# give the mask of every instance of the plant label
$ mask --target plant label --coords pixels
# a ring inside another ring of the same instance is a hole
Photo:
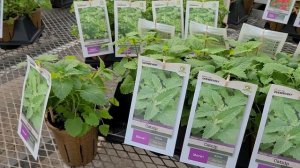
[[[288,21],[291,14],[296,0],[268,0],[267,5],[263,14],[263,19],[280,23],[287,24]]]
[[[39,146],[42,134],[41,136],[44,117],[49,96],[51,87],[51,74],[47,70],[40,68],[35,64],[34,60],[27,56],[27,69],[24,83],[23,88],[19,120],[18,125],[18,134],[24,143],[27,148],[31,153],[36,160],[38,155]]]
[[[235,167],[240,150],[249,117],[257,88],[257,85],[238,81],[228,81],[216,75],[205,72],[199,72],[197,80],[197,83],[185,136],[180,161],[197,166],[208,168],[231,168]]]
[[[4,37],[3,36],[3,16],[4,10],[3,12],[4,6],[4,0],[0,0],[0,38]]]
[[[255,3],[266,4],[267,4],[268,0],[254,0]]]
[[[132,101],[125,139],[125,143],[131,145],[166,155],[172,156],[174,153],[180,122],[186,92],[187,88],[190,70],[190,65],[178,63],[164,63],[154,59],[147,57],[140,56],[138,62],[137,76],[136,78]]]
[[[108,54],[113,53],[113,48],[112,41],[111,32],[108,15],[106,1],[104,0],[94,0],[92,1],[75,1],[74,4],[75,11],[78,29],[79,31],[80,40],[83,52],[83,57],[91,57],[104,55]]]
[[[209,41],[209,43],[205,46],[209,48],[220,47],[224,47],[228,49],[229,47],[227,35],[227,29],[223,28],[218,28],[202,24],[194,22],[195,21],[190,21],[190,27],[189,25],[190,30],[189,31],[191,35],[198,35],[196,34],[206,35],[214,39]]]
[[[157,36],[161,38],[162,39],[171,39],[175,34],[175,26],[163,24],[161,23],[157,23],[143,19],[139,19],[138,24],[138,31],[140,35],[143,35],[147,33],[148,32],[152,31],[157,33]]]
[[[254,26],[244,23],[241,30],[238,41],[243,42],[254,40],[263,42],[262,43],[261,45],[258,49],[258,53],[263,53],[268,55],[273,56],[281,51],[286,40],[288,35],[287,33],[283,33],[275,31],[267,30]]]
[[[300,120],[299,116],[300,112],[300,92],[296,90],[283,86],[275,85],[271,85],[266,100],[264,107],[262,116],[258,132],[249,167],[258,168],[277,168],[281,167],[290,168],[296,168],[300,167]]]
[[[138,19],[143,18],[142,15],[146,10],[146,1],[127,1],[115,0],[114,3],[114,15],[115,37],[115,41],[117,41],[121,38],[127,36],[125,35],[131,32],[138,32]],[[140,52],[140,46],[134,45],[136,46],[131,46],[128,44],[129,46],[123,46],[115,45],[115,47],[116,51],[120,51],[120,48],[130,48],[125,51],[120,52],[122,53],[116,52],[116,57],[126,57],[124,56],[137,57]]]
[[[300,13],[298,9],[298,13],[294,23],[294,26],[299,28],[300,26]]]
[[[166,1],[152,1],[152,5],[153,21],[159,23],[175,26],[175,31],[176,36],[181,37],[183,38],[184,30],[184,23],[183,4],[183,0],[170,0]]]
[[[200,2],[194,1],[187,1],[186,11],[185,28],[185,38],[187,38],[188,34],[190,21],[192,21],[203,24],[215,27],[217,27],[218,21],[218,15],[219,5],[219,1]]]
[[[228,12],[230,9],[230,0],[224,0],[224,6],[227,10]],[[228,14],[224,17],[223,22],[224,23],[226,23],[227,25],[228,21]]]

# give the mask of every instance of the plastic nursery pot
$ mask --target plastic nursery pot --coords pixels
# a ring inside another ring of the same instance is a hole
[[[41,8],[39,8],[37,9],[31,13],[30,17],[32,22],[37,29],[40,29],[42,25],[42,15],[41,11],[42,12]]]
[[[6,21],[3,22],[3,38],[1,40],[2,42],[6,42],[10,41],[13,38],[14,32],[15,19],[16,21],[18,17],[15,17],[13,22],[11,23],[9,23]]]
[[[52,125],[46,118],[46,124],[48,127],[53,133],[55,141],[58,147],[58,150],[60,153],[64,162],[68,165],[71,166],[82,166],[87,164],[93,160],[97,152],[97,129],[94,127],[84,135],[80,137],[73,137],[69,135],[66,131],[62,130],[60,130]]]

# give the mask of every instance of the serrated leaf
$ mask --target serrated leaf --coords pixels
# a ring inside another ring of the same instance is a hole
[[[277,155],[279,155],[283,153],[293,146],[293,145],[289,140],[282,137],[278,138],[276,142],[272,151],[272,154]]]
[[[119,106],[119,101],[115,98],[110,98],[109,101],[112,105],[117,106]]]
[[[82,132],[83,126],[83,121],[80,119],[82,118],[76,117],[72,119],[67,119],[65,123],[65,128],[68,133],[69,134],[74,137],[78,136]]]
[[[238,78],[247,79],[247,76],[245,72],[244,73],[245,69],[238,67],[236,67],[229,70],[224,71],[226,72],[233,75],[237,76]]]
[[[131,75],[127,75],[123,82],[122,83],[120,87],[120,90],[122,94],[128,94],[133,92],[134,86],[134,81]]]
[[[292,157],[298,160],[300,160],[300,151],[299,153],[300,149],[300,146],[296,146],[298,147],[294,147],[288,151],[288,152],[289,155],[294,156]]]
[[[124,64],[124,66],[125,68],[134,70],[137,69],[137,64],[136,60],[132,60]]]
[[[215,64],[220,67],[224,66],[224,64],[228,63],[228,60],[226,58],[219,56],[213,55],[209,56],[213,59]]]
[[[57,97],[62,100],[66,98],[71,92],[73,88],[73,81],[71,79],[67,78],[57,79],[57,78],[52,80],[52,90],[56,97]]]
[[[109,132],[109,126],[110,125],[104,124],[99,126],[99,130],[102,135],[107,136]]]
[[[84,117],[85,123],[89,124],[91,126],[98,126],[99,124],[99,120],[98,116],[94,113],[89,113],[88,115],[84,115]]]
[[[92,84],[85,84],[79,92],[81,97],[86,101],[97,105],[106,105],[108,102],[104,91],[96,86]]]
[[[106,109],[102,109],[101,111],[100,109],[98,113],[100,118],[105,119],[110,119],[114,118],[110,115],[108,110]]]
[[[214,123],[212,123],[212,122],[208,124],[204,130],[203,137],[207,139],[208,139],[215,135],[220,129],[220,127]]]

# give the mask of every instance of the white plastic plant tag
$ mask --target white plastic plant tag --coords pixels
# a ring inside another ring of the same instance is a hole
[[[180,161],[197,166],[208,168],[234,168],[239,154],[245,131],[250,114],[257,88],[257,85],[238,81],[228,81],[214,74],[203,72],[199,72],[196,88],[193,100],[182,150]]]
[[[137,76],[136,78],[130,112],[125,139],[125,143],[131,145],[162,154],[170,156],[173,156],[175,148],[178,131],[188,82],[190,70],[190,65],[178,63],[164,63],[154,59],[147,57],[140,56],[138,62]]]
[[[300,166],[300,117],[299,119],[300,111],[300,92],[294,89],[282,86],[276,85],[271,85],[270,89],[268,93],[264,107],[262,116],[255,144],[251,158],[249,167],[254,168],[299,168]]]
[[[146,1],[127,1],[115,0],[114,3],[114,16],[115,36],[115,41],[117,41],[121,38],[126,36],[126,34],[133,32],[139,33],[138,32],[138,19],[143,18],[142,15],[146,10]],[[130,46],[130,44],[126,45],[128,49],[123,52],[119,53],[120,48],[123,46],[115,45],[116,55],[116,57],[126,57],[124,56],[136,57],[137,55],[136,51],[139,50],[139,46]]]
[[[195,35],[200,34],[207,35],[210,37],[215,38],[215,41],[211,40],[208,45],[206,46],[211,48],[214,47],[225,47],[228,49],[229,47],[227,35],[227,29],[225,28],[218,28],[202,24],[194,22],[195,21],[190,21],[190,31],[189,31],[191,35]]]
[[[148,32],[156,32],[158,37],[160,37],[162,39],[171,39],[175,34],[175,26],[168,25],[160,23],[157,23],[143,19],[139,19],[138,24],[138,31],[140,35],[143,35],[147,33]]]
[[[268,0],[267,5],[263,14],[263,19],[280,23],[287,24],[288,21],[293,9],[295,2],[295,0]]]
[[[189,33],[189,27],[190,21],[192,21],[203,24],[215,27],[217,27],[218,21],[218,17],[219,1],[200,2],[194,1],[187,1],[186,11],[185,26],[185,37],[187,37]]]
[[[288,35],[287,33],[283,33],[275,31],[267,30],[254,26],[244,23],[241,30],[238,41],[243,42],[251,40],[255,40],[263,42],[262,43],[258,50],[260,51],[257,51],[271,56],[272,56],[281,51],[286,40]]]
[[[24,143],[27,148],[31,153],[36,160],[38,156],[38,153],[41,137],[42,128],[47,104],[51,88],[51,74],[44,69],[38,67],[32,59],[27,55],[27,69],[24,83],[23,88],[19,120],[18,125],[18,134]]]
[[[4,0],[0,0],[0,38],[4,37],[3,36],[3,16],[4,10],[3,12],[4,6]]]
[[[104,55],[108,54],[113,53],[113,49],[111,33],[107,10],[106,1],[104,0],[95,0],[91,1],[74,1],[74,6],[79,34],[84,58],[89,57]]]
[[[175,35],[179,37],[184,37],[184,23],[183,4],[183,0],[169,0],[165,1],[152,1],[152,5],[153,21],[159,23],[175,26]]]
[[[225,8],[229,11],[230,9],[230,5],[231,1],[229,0],[224,0],[224,4]],[[229,18],[228,14],[224,17],[223,22],[224,23],[226,23],[227,25],[228,21],[228,16]]]
[[[297,15],[293,26],[298,27],[300,27],[300,12],[298,9],[298,14]]]
[[[268,0],[254,0],[255,3],[266,4],[267,4]]]

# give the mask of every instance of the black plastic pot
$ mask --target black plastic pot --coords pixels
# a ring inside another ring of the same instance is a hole
[[[107,54],[109,55],[100,56],[100,57],[104,62],[106,67],[110,67],[112,66],[114,62],[118,62],[121,61],[122,58],[120,57],[115,57],[115,55],[113,54]],[[97,69],[99,67],[99,63],[100,64],[98,59],[97,58],[96,56],[95,59],[94,59],[90,57],[89,57],[85,59],[85,63],[91,65],[92,67]]]
[[[237,25],[245,21],[248,17],[252,7],[253,1],[254,0],[236,0],[232,2],[231,2],[229,11],[230,11],[228,18],[228,23],[231,24]]]
[[[72,5],[73,1],[74,0],[51,0],[52,6],[52,7],[57,8],[63,8],[70,7]]]
[[[11,40],[7,42],[0,42],[0,47],[3,48],[7,49],[11,48],[15,48],[21,45],[25,44],[29,44],[33,43],[36,39],[40,37],[44,28],[44,25],[39,29],[36,28],[29,17],[27,16],[21,16],[23,17],[19,17],[15,22],[14,28],[14,32],[13,36]]]

